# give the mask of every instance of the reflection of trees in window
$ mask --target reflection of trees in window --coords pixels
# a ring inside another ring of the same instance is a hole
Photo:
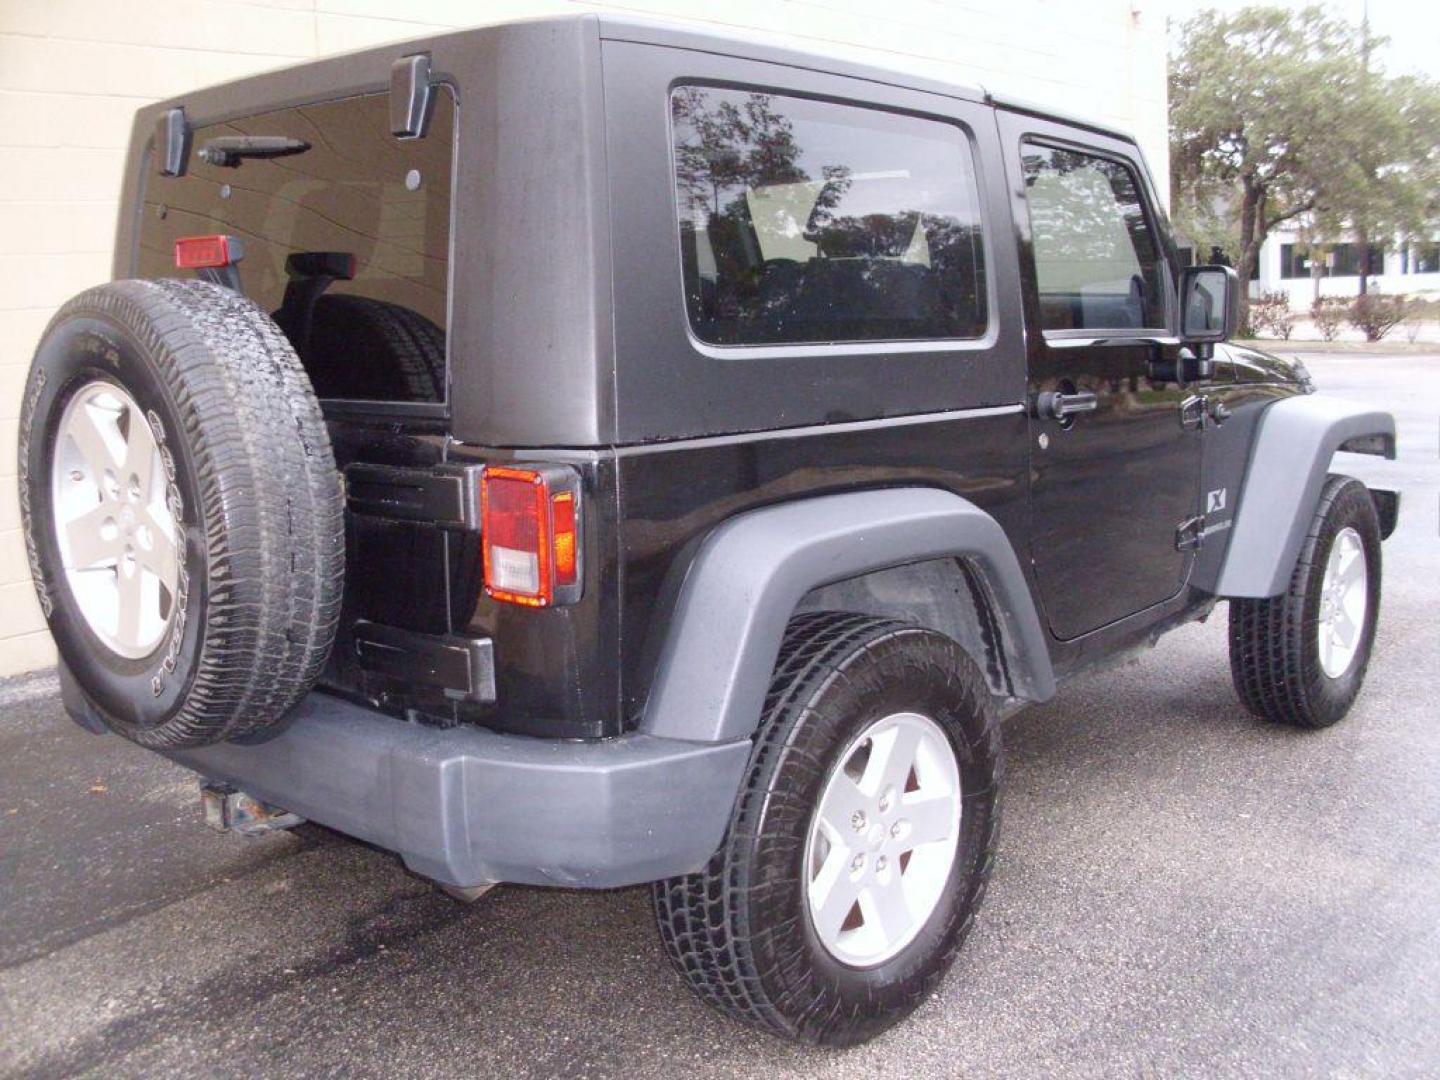
[[[770,94],[748,93],[740,103],[700,87],[683,87],[672,96],[672,109],[676,133],[676,174],[689,211],[712,215],[721,213],[721,192],[809,180],[796,163],[800,152],[794,140],[792,123],[776,111]]]
[[[737,343],[973,336],[984,331],[983,265],[973,177],[962,138],[939,124],[896,117],[881,113],[760,93],[690,86],[672,94],[675,162],[687,299],[692,324],[706,341]],[[933,129],[938,138],[913,135],[915,128]]]
[[[1042,304],[1048,301],[1046,327],[1158,326],[1162,318],[1160,261],[1131,170],[1119,162],[1076,152],[1031,145],[1024,150],[1024,168],[1034,256]],[[1107,311],[1096,308],[1096,297],[1127,298]]]
[[[686,225],[709,232],[712,248],[722,259],[725,254],[743,256],[746,264],[764,262],[766,237],[802,237],[808,240],[821,227],[849,184],[848,169],[840,165],[823,165],[814,179],[798,165],[799,152],[792,121],[777,111],[772,95],[755,92],[743,94],[686,87],[677,91],[671,103],[677,132],[676,167]],[[797,198],[748,199],[751,193],[783,194],[786,188],[800,188]],[[718,267],[740,277],[749,266],[735,266]],[[802,221],[795,221],[795,210],[801,210]]]

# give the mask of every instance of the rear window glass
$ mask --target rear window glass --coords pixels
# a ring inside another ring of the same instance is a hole
[[[174,242],[181,237],[214,234],[239,236],[245,248],[239,270],[243,291],[274,316],[300,354],[320,398],[367,401],[444,402],[451,192],[455,121],[453,97],[438,92],[427,136],[405,141],[389,134],[388,94],[374,94],[303,106],[196,128],[187,173],[178,178],[149,174],[140,238],[139,273],[146,277],[176,276]]]
[[[986,329],[986,287],[977,190],[968,140],[958,128],[936,121],[768,93],[686,85],[671,93],[671,114],[685,299],[692,331],[704,342],[726,346],[979,337]]]

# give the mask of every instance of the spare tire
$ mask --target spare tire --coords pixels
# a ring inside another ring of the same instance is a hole
[[[272,730],[313,685],[326,662],[338,620],[344,565],[343,499],[340,481],[317,400],[296,354],[271,317],[243,296],[204,281],[120,281],[92,289],[66,303],[49,324],[35,354],[25,393],[19,447],[21,510],[30,569],[61,658],[97,715],[112,729],[148,747],[165,748],[204,745]]]
[[[444,402],[446,352],[444,332],[429,318],[402,305],[350,294],[326,294],[316,299],[305,338],[304,357],[319,383],[317,388],[324,397],[397,400],[421,403]]]

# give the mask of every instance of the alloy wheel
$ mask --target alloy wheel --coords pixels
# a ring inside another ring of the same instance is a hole
[[[1341,677],[1349,668],[1360,646],[1368,605],[1368,572],[1364,547],[1356,528],[1346,527],[1337,533],[1330,548],[1323,580],[1317,631],[1320,664],[1325,674],[1332,679]]]
[[[950,741],[937,723],[925,715],[906,712],[889,715],[867,726],[843,751],[832,770],[811,821],[804,859],[807,905],[813,928],[826,950],[838,961],[854,967],[872,967],[895,957],[914,939],[942,898],[955,861],[962,809],[960,773]]]
[[[80,388],[67,404],[60,419],[53,462],[51,491],[55,530],[67,584],[88,626],[107,648],[127,659],[137,659],[153,653],[164,637],[174,608],[179,575],[175,519],[167,503],[167,476],[155,431],[134,399],[116,384],[98,379]]]

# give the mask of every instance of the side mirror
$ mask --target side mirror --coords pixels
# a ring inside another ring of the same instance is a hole
[[[1183,268],[1181,280],[1181,340],[1191,344],[1207,345],[1228,340],[1237,333],[1239,321],[1240,287],[1238,276],[1234,270],[1226,266],[1214,265]]]

